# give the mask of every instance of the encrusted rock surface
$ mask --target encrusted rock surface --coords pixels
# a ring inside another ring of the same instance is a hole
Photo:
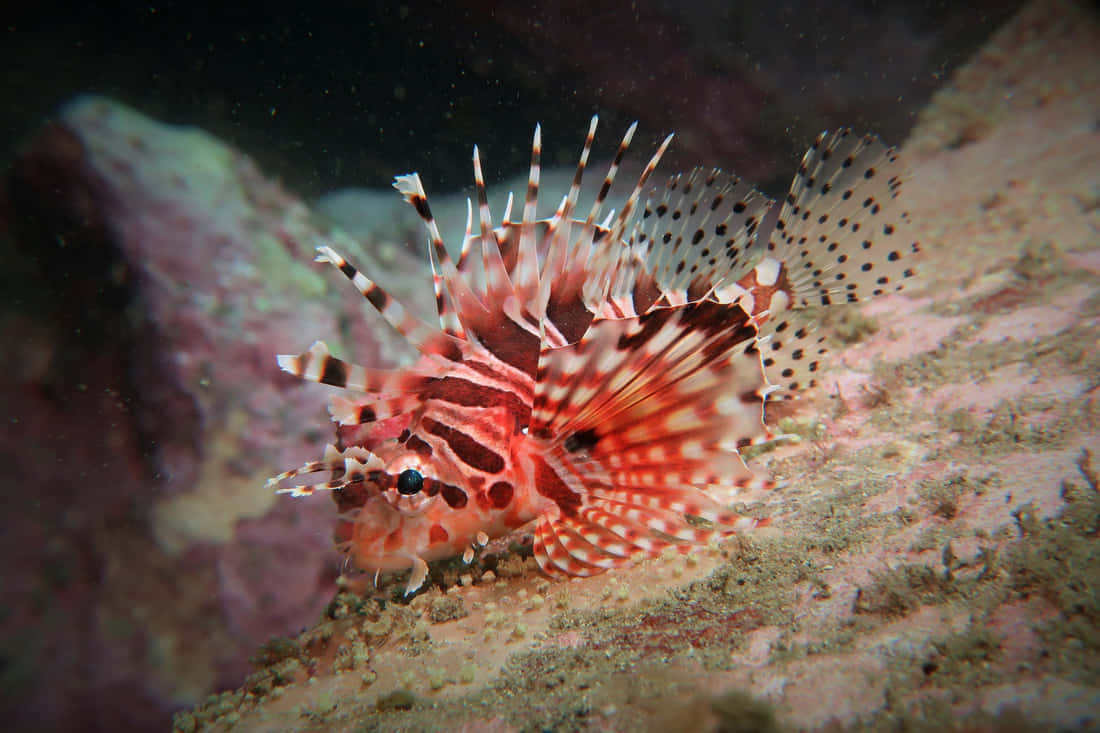
[[[250,159],[201,130],[164,125],[104,97],[81,97],[67,104],[23,149],[4,185],[0,223],[15,249],[7,259],[5,303],[0,312],[11,368],[0,384],[9,429],[1,439],[10,485],[33,490],[12,493],[2,540],[5,574],[16,601],[1,623],[8,639],[28,638],[8,647],[22,715],[63,729],[88,716],[110,728],[148,720],[148,709],[192,704],[209,690],[241,678],[250,652],[271,635],[310,624],[329,599],[339,560],[330,552],[334,507],[323,503],[292,505],[265,488],[265,477],[312,458],[327,419],[321,397],[278,370],[275,354],[303,349],[316,337],[368,364],[383,365],[402,359],[405,346],[379,321],[364,319],[362,297],[340,283],[339,274],[310,261],[319,236],[331,237],[367,266],[392,272],[388,287],[430,308],[423,263],[400,243],[348,238],[259,171]],[[80,669],[111,669],[88,685]]]

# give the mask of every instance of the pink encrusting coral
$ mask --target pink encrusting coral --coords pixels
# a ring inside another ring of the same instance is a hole
[[[148,449],[154,498],[146,501],[152,535],[160,551],[177,558],[197,547],[213,554],[220,608],[229,631],[254,644],[317,609],[316,591],[330,581],[333,565],[301,548],[324,548],[328,518],[322,510],[290,518],[253,488],[257,467],[298,454],[294,426],[313,409],[264,362],[264,354],[291,331],[312,323],[334,333],[346,305],[324,303],[315,274],[290,264],[320,233],[308,207],[261,174],[252,160],[199,130],[164,126],[109,100],[91,97],[70,102],[58,119],[84,146],[83,173],[95,183],[96,202],[140,301],[143,320],[136,325],[143,345],[129,354],[135,424]],[[367,329],[348,333],[380,355],[391,351]]]
[[[259,169],[249,157],[198,129],[165,126],[105,97],[82,97],[71,102],[25,146],[4,186],[4,223],[24,249],[9,267],[26,273],[26,293],[12,294],[34,306],[3,311],[16,367],[2,384],[6,414],[19,428],[2,439],[15,482],[35,487],[35,499],[10,511],[11,532],[5,532],[5,574],[24,599],[46,587],[59,608],[74,605],[96,628],[126,628],[126,644],[116,644],[70,623],[41,634],[42,643],[63,646],[51,676],[69,704],[27,702],[27,710],[48,710],[61,728],[75,711],[111,708],[123,728],[150,715],[145,709],[191,704],[215,686],[240,676],[253,649],[270,636],[309,624],[326,602],[339,562],[329,551],[333,508],[280,506],[262,484],[276,466],[305,460],[315,439],[307,427],[325,421],[323,408],[271,362],[272,352],[293,346],[296,332],[323,330],[332,340],[356,342],[380,367],[404,356],[401,343],[351,317],[361,306],[353,297],[331,297],[305,257],[318,236],[343,237]],[[421,264],[396,242],[343,240],[343,245],[368,261],[384,261],[400,272],[419,273]],[[3,620],[5,632],[18,637],[35,614],[21,607]],[[79,686],[74,668],[112,668],[102,684]],[[14,664],[34,670],[36,658],[50,658],[30,645]],[[114,688],[146,703],[102,706]],[[423,287],[408,293],[399,274],[390,286],[414,302],[425,300]],[[57,449],[26,451],[27,440]],[[28,551],[47,548],[28,562]]]

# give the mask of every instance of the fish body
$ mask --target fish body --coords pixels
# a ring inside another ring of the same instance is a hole
[[[398,370],[367,369],[335,358],[319,341],[303,354],[278,357],[284,371],[343,390],[330,404],[338,435],[322,459],[272,478],[270,484],[297,497],[331,489],[341,510],[338,544],[360,568],[374,572],[412,569],[406,592],[423,585],[429,561],[460,555],[470,561],[475,548],[526,525],[533,525],[535,559],[546,572],[586,577],[655,553],[766,523],[730,512],[725,506],[743,489],[775,485],[749,470],[738,451],[775,438],[762,419],[765,400],[812,386],[824,347],[798,312],[806,306],[848,302],[899,289],[920,246],[905,237],[896,154],[872,137],[856,137],[845,130],[819,137],[804,159],[771,233],[761,231],[774,202],[731,174],[699,169],[652,188],[648,183],[672,136],[661,143],[619,213],[599,217],[635,129],[632,125],[620,145],[591,209],[583,216],[575,210],[597,125],[593,117],[570,190],[550,219],[537,219],[542,134],[537,126],[522,218],[493,225],[476,146],[473,157],[477,198],[477,228],[471,203],[460,257],[453,261],[442,241],[418,175],[398,176],[394,185],[425,221],[429,233],[439,326],[421,321],[332,248],[320,246],[318,260],[333,264],[422,355],[411,367]],[[295,476],[327,471],[327,481],[294,485]],[[684,520],[687,515],[709,520],[713,529]]]

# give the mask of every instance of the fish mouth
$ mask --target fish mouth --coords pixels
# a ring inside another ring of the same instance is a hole
[[[414,495],[403,495],[393,488],[393,483],[376,474],[351,480],[337,493],[338,502],[344,511],[377,512],[396,515],[406,518],[413,518],[424,514],[437,500],[439,496],[422,493]]]
[[[416,517],[425,513],[438,499],[438,495],[419,494],[410,496],[403,495],[394,489],[388,489],[380,492],[380,498],[384,501],[395,511],[405,517]]]

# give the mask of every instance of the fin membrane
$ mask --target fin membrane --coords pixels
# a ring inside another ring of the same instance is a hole
[[[762,420],[762,401],[767,389],[756,348],[756,329],[740,305],[703,300],[685,306],[656,308],[639,317],[595,320],[581,340],[566,347],[542,350],[529,435],[542,442],[545,469],[554,475],[536,482],[539,491],[558,504],[560,516],[544,518],[537,533],[536,555],[543,566],[584,576],[636,554],[652,555],[673,543],[704,541],[714,533],[687,525],[683,515],[694,515],[720,523],[720,528],[737,529],[756,523],[726,511],[711,493],[773,484],[752,474],[737,449],[773,438]]]
[[[738,280],[752,267],[764,249],[755,244],[757,232],[773,201],[737,177],[717,169],[711,170],[697,168],[687,175],[677,174],[668,179],[663,191],[646,204],[636,239],[640,243],[649,242],[648,267],[660,288],[673,303],[691,302],[704,296],[721,283]]]
[[[804,157],[785,200],[768,248],[784,265],[793,296],[792,307],[853,302],[902,289],[902,281],[914,274],[911,259],[921,248],[911,234],[909,216],[898,199],[904,173],[896,152],[872,136],[857,137],[848,128],[819,136]]]

